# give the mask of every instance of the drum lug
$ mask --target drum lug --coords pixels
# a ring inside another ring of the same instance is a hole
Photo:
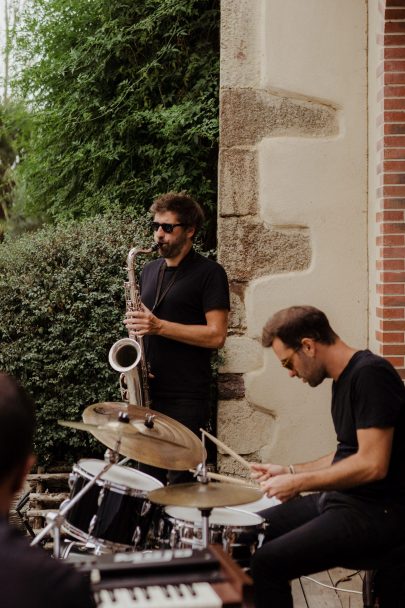
[[[97,514],[94,514],[90,521],[88,529],[88,534],[91,535],[95,526],[95,525],[97,521]]]
[[[136,526],[132,539],[134,545],[136,548],[139,544],[141,540],[142,534],[141,530],[139,526]]]
[[[78,475],[75,473],[73,472],[69,474],[68,481],[68,485],[71,492],[78,478]]]

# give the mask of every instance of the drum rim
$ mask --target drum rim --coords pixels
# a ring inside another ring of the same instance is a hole
[[[141,496],[146,497],[148,492],[164,486],[160,481],[141,471],[127,467],[126,472],[134,473],[134,476],[139,475],[142,477],[146,477],[156,482],[156,487],[145,489],[135,488],[110,480],[99,478],[95,483],[96,486],[110,490],[113,489],[115,493],[137,497]],[[90,481],[95,477],[80,465],[81,462],[86,462],[90,461],[95,462],[105,462],[99,459],[81,459],[72,466],[72,473],[81,476]],[[123,467],[126,465],[120,465],[112,464],[113,467],[121,466]]]
[[[85,533],[81,530],[66,520],[62,525],[62,528],[67,532],[73,536],[76,535],[76,539],[83,541],[86,543],[91,543],[102,548],[107,549],[112,549],[116,548],[118,550],[116,551],[134,550],[135,546],[134,544],[123,544],[99,538]]]
[[[265,521],[263,517],[256,513],[254,513],[240,509],[235,509],[231,507],[217,507],[212,510],[219,509],[225,509],[228,511],[239,513],[243,513],[244,515],[253,516],[252,519],[256,519],[256,523],[252,523],[248,524],[244,523],[237,523],[232,522],[222,523],[214,522],[212,524],[209,518],[209,527],[217,526],[218,527],[234,528],[235,529],[240,528],[253,527],[262,525]],[[194,519],[186,519],[170,515],[168,509],[188,509],[197,511],[200,509],[194,507],[175,506],[171,505],[164,508],[164,513],[171,522],[181,522],[201,527],[202,522]]]

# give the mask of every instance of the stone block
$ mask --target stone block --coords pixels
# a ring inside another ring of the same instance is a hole
[[[220,213],[222,216],[231,215],[247,215],[257,213],[258,195],[257,152],[255,149],[245,148],[233,148],[231,149],[224,149],[219,156],[219,185]]]
[[[257,89],[222,89],[221,94],[220,116],[221,132],[221,149],[237,146],[253,146],[265,138],[273,136],[317,137],[336,137],[339,133],[339,111],[332,106],[320,102],[273,94],[268,91]]]
[[[218,406],[218,416],[217,420],[218,438],[229,447],[239,454],[248,454],[259,451],[263,446],[270,443],[274,419],[269,413],[265,413],[254,409],[246,400],[240,399],[229,401],[219,401]],[[225,451],[219,448],[219,452],[223,453]]]
[[[245,395],[245,389],[243,375],[234,373],[220,373],[218,377],[218,398],[221,400],[226,400],[243,399]]]
[[[311,262],[311,245],[309,232],[304,226],[299,230],[276,231],[270,228],[256,218],[251,216],[239,218],[233,217],[219,218],[218,227],[218,252],[219,258],[226,268],[230,280],[246,282],[266,275],[297,271],[302,271],[308,268]]]
[[[245,336],[229,336],[222,351],[222,356],[223,362],[220,368],[220,373],[226,375],[241,374],[252,371],[262,366],[263,362],[263,348],[258,340],[253,340]]]

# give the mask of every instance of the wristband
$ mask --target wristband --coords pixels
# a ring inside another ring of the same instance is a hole
[[[288,467],[290,474],[294,475],[295,474],[295,470],[293,465],[291,464],[289,464]]]

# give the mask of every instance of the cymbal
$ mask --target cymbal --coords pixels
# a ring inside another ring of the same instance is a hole
[[[198,437],[186,427],[177,421],[154,410],[144,407],[124,403],[102,402],[87,406],[82,415],[84,423],[95,425],[97,428],[90,431],[100,442],[114,450],[116,446],[116,434],[106,427],[107,423],[115,422],[133,428],[134,433],[127,431],[121,435],[120,454],[146,464],[162,468],[176,470],[186,470],[198,464],[207,456],[202,443]],[[151,428],[145,425],[146,416],[153,416],[153,424]],[[122,413],[128,415],[129,423],[119,422],[119,417]]]
[[[185,506],[205,509],[217,507],[232,506],[245,503],[253,502],[259,499],[263,496],[263,492],[259,489],[246,487],[230,483],[213,482],[203,483],[191,483],[177,484],[159,488],[148,493],[148,497],[151,502],[167,506]]]
[[[140,433],[148,436],[148,429],[142,429],[143,423],[130,424],[119,421],[109,421],[104,424],[93,424],[76,421],[70,421],[58,420],[58,424],[79,430],[83,430],[92,433],[95,431],[102,431],[107,432],[113,435],[115,440],[116,441],[120,440],[123,436],[132,437]],[[176,442],[168,439],[164,439],[157,434],[154,439],[161,441],[180,447],[183,447]]]

